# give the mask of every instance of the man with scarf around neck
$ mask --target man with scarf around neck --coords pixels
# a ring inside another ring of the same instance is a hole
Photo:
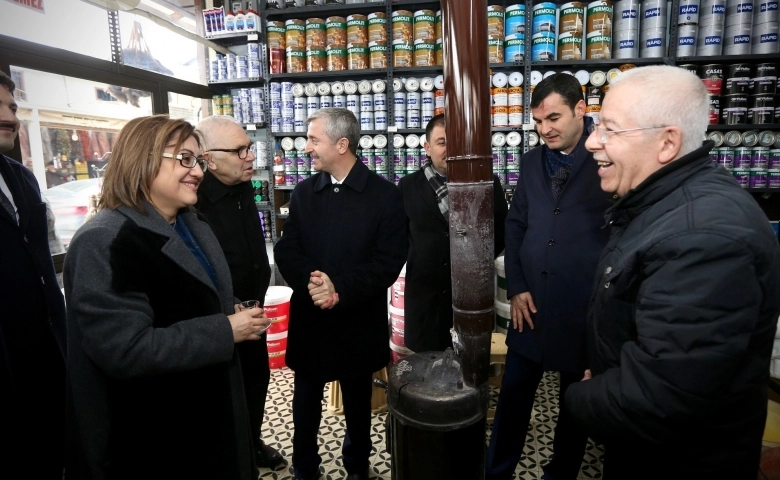
[[[505,264],[508,296],[511,301],[512,324],[507,334],[508,351],[503,379],[486,460],[486,478],[490,480],[508,480],[519,463],[525,443],[536,391],[545,371],[559,371],[559,399],[563,398],[568,387],[581,379],[586,362],[586,311],[599,256],[608,238],[608,231],[602,228],[604,212],[610,207],[609,196],[600,189],[596,163],[584,146],[592,120],[586,117],[582,89],[578,81],[570,74],[555,74],[541,81],[533,92],[531,107],[537,130],[546,144],[533,149],[521,157],[519,177],[506,221],[506,243]],[[552,459],[543,467],[545,480],[577,478],[588,437],[573,420],[570,413],[561,407],[556,425]]]
[[[447,192],[446,138],[444,114],[433,116],[427,125],[424,147],[429,158],[420,170],[402,178],[399,184],[403,197],[409,232],[409,249],[406,268],[404,310],[404,345],[415,352],[432,351],[442,351],[452,346],[450,331],[453,325],[452,294],[449,235],[449,212]],[[494,237],[495,243],[494,256],[500,254],[504,247],[504,223],[507,212],[507,204],[499,179],[494,176]]]
[[[589,372],[566,392],[565,405],[588,434],[605,445],[604,479],[756,479],[766,418],[770,360],[780,305],[780,247],[764,213],[749,193],[742,190],[728,171],[708,158],[713,142],[702,142],[708,123],[708,95],[699,78],[680,68],[653,65],[621,74],[604,99],[599,128],[590,135],[586,145],[600,167],[601,189],[621,197],[605,216],[612,233],[598,266],[588,313],[588,342]]]

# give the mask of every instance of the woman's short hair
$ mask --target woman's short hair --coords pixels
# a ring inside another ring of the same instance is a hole
[[[130,207],[139,212],[145,213],[144,202],[150,200],[151,185],[159,172],[163,154],[167,146],[174,145],[176,152],[189,137],[194,137],[200,147],[201,141],[193,125],[182,119],[171,119],[166,115],[156,115],[133,119],[123,127],[111,153],[105,172],[99,208],[115,209],[121,206]]]

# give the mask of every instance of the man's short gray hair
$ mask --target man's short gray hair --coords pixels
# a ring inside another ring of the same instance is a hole
[[[226,115],[214,115],[203,118],[198,124],[196,128],[202,139],[204,148],[207,152],[214,145],[217,140],[214,133],[218,129],[227,125],[236,125],[242,128],[244,127],[233,117]]]
[[[307,128],[312,121],[319,119],[323,120],[323,131],[333,145],[341,138],[347,138],[350,150],[355,156],[360,135],[360,127],[354,113],[345,108],[321,108],[307,118],[306,123]]]
[[[629,70],[618,75],[609,88],[629,85],[636,88],[635,107],[636,117],[640,126],[680,126],[682,133],[681,156],[691,152],[701,147],[709,121],[709,104],[708,93],[700,78],[683,68],[668,66],[648,66]]]

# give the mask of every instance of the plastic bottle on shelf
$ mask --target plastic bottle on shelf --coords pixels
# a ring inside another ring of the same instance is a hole
[[[226,10],[224,17],[224,31],[229,32],[234,32],[236,29],[236,18],[232,10]]]
[[[246,31],[246,17],[242,9],[241,2],[237,2],[233,4],[234,8],[235,20],[235,31]]]
[[[260,22],[260,18],[258,14],[253,9],[251,5],[250,5],[245,16],[246,30],[249,31],[259,31]]]

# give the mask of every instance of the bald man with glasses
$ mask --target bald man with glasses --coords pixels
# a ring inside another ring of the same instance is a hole
[[[729,171],[709,159],[713,141],[703,141],[708,125],[708,93],[698,77],[679,67],[651,66],[620,73],[601,104],[600,123],[585,144],[598,168],[601,189],[620,198],[605,216],[612,234],[598,264],[588,315],[588,373],[566,391],[564,406],[584,430],[605,446],[603,479],[757,479],[766,416],[770,361],[780,306],[780,247],[767,218],[753,198],[739,186]]]
[[[204,158],[208,169],[198,191],[198,201],[196,208],[205,221],[209,223],[222,248],[231,271],[234,295],[241,300],[259,300],[262,305],[270,280],[271,271],[267,254],[265,239],[254,198],[254,190],[250,181],[254,173],[255,146],[244,130],[231,116],[210,116],[199,122],[197,129],[202,137],[204,145]],[[257,467],[273,469],[287,463],[278,451],[262,442],[261,430],[270,375],[266,339],[264,334],[260,341],[237,344],[241,362]]]

